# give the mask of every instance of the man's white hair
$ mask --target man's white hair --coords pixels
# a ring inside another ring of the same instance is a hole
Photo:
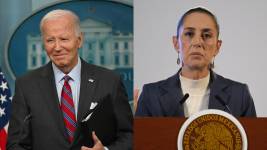
[[[72,17],[74,21],[75,32],[78,37],[81,33],[80,24],[80,20],[78,16],[73,12],[69,10],[57,9],[55,10],[53,10],[47,13],[42,19],[40,23],[40,28],[42,35],[43,33],[43,26],[45,21],[47,20],[60,18],[60,17],[68,15]]]

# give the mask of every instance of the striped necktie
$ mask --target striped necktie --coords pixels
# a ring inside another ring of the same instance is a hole
[[[68,139],[70,143],[72,143],[75,131],[77,126],[76,121],[74,105],[71,88],[68,82],[68,81],[72,78],[67,75],[63,77],[64,81],[64,84],[62,89],[61,98],[61,109],[63,114],[64,120],[65,125],[68,136]]]

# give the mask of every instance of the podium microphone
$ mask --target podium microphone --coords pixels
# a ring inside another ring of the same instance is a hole
[[[188,99],[189,95],[187,92],[180,101],[181,106],[187,99]]]
[[[227,104],[224,102],[226,101],[224,101],[217,95],[214,97],[217,98],[222,105],[224,105],[228,112],[232,115],[233,115],[232,111],[231,110]]]

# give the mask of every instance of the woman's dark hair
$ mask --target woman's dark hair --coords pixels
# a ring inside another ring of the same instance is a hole
[[[177,38],[179,35],[179,30],[182,25],[183,25],[184,21],[185,18],[189,15],[193,13],[199,12],[197,13],[202,13],[206,14],[211,17],[214,22],[216,26],[217,32],[218,32],[217,37],[219,37],[220,27],[219,29],[219,24],[218,24],[216,16],[208,10],[201,7],[196,7],[198,8],[194,8],[189,10],[185,13],[183,15],[180,19],[178,23],[177,30]]]

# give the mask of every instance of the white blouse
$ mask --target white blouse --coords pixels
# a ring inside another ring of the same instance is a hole
[[[210,90],[208,87],[209,82],[210,78],[210,74],[202,79],[194,80],[184,77],[180,74],[181,87],[184,94],[187,93],[189,94],[189,97],[184,104],[183,103],[185,117],[188,117],[194,114],[195,113],[205,109],[208,109],[209,99]]]

